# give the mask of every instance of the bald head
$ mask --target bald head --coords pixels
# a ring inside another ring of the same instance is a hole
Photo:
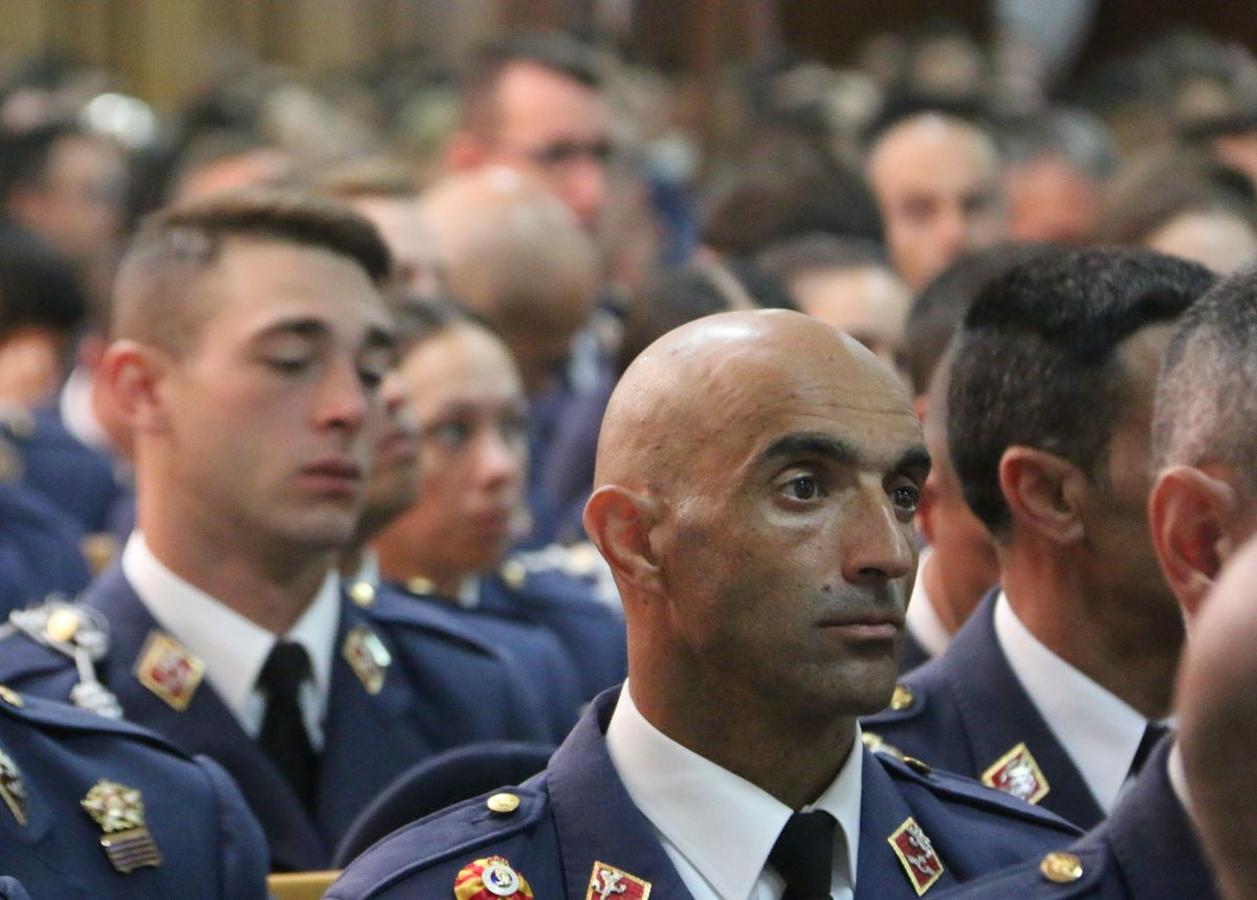
[[[598,284],[599,268],[596,247],[564,204],[540,182],[509,168],[495,167],[448,176],[424,194],[420,203],[424,222],[435,243],[447,290],[495,325],[514,353],[531,394],[550,370],[562,363],[572,336],[587,321]]]
[[[1223,893],[1229,900],[1257,897],[1257,804],[1257,771],[1251,763],[1257,747],[1257,655],[1252,651],[1257,644],[1257,541],[1250,541],[1235,556],[1220,579],[1194,629],[1181,672],[1177,705],[1180,717],[1180,742],[1191,796],[1193,817]]]
[[[861,406],[876,405],[889,410],[899,404],[910,411],[906,395],[891,373],[861,344],[830,326],[802,314],[782,310],[740,311],[708,316],[672,330],[642,352],[624,374],[608,403],[599,440],[595,486],[614,483],[661,490],[670,482],[702,475],[704,448],[721,453],[755,442],[753,423],[796,385],[818,386],[828,378],[835,398]]]
[[[885,221],[887,242],[892,261],[913,290],[919,290],[961,253],[993,245],[1006,235],[1007,225],[999,179],[1001,163],[994,141],[980,128],[952,116],[924,112],[904,119],[881,134],[870,149],[867,168],[869,180]]]

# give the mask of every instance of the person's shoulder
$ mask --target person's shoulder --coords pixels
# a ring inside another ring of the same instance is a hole
[[[349,866],[325,896],[331,900],[338,898],[361,900],[396,891],[398,896],[447,896],[452,889],[457,874],[469,864],[491,860],[527,860],[532,871],[540,871],[535,837],[548,825],[549,799],[543,775],[528,784],[483,795],[447,808],[400,829],[361,855]]]
[[[129,748],[128,752],[159,758],[168,758],[182,764],[193,765],[193,760],[157,734],[123,719],[104,716],[69,704],[18,691],[0,683],[0,719],[8,723],[8,727],[25,727],[46,733],[64,747],[72,740],[79,737],[107,739],[110,748]]]
[[[95,667],[109,652],[110,625],[103,613],[81,602],[72,602],[54,595],[41,604],[11,611],[7,623],[0,627],[0,681],[22,691],[56,699],[71,699],[71,692],[77,692],[76,705],[117,720],[121,715],[116,699],[93,680],[80,685],[80,666]]]
[[[936,769],[921,761],[909,756],[900,757],[890,753],[879,752],[871,754],[883,767],[905,795],[910,796],[915,792],[927,793],[950,810],[964,813],[971,822],[980,818],[1020,822],[1037,830],[1059,833],[1063,838],[1074,839],[1081,833],[1079,829],[1053,813],[1025,802],[1011,795],[984,785],[975,780]]]
[[[1064,849],[1051,851],[1019,864],[968,882],[950,892],[947,896],[972,900],[1006,900],[1011,897],[1027,900],[1071,900],[1081,898],[1125,897],[1115,870],[1107,864],[1107,855],[1103,847],[1095,843],[1082,842]]]
[[[597,618],[619,616],[619,598],[608,566],[591,543],[584,542],[570,546],[551,544],[539,549],[516,551],[501,563],[493,578],[504,591],[526,602],[557,607],[570,614],[583,614]]]
[[[437,642],[462,653],[493,658],[498,655],[493,643],[452,610],[444,608],[440,603],[426,601],[407,594],[402,588],[386,583],[375,585],[365,582],[356,582],[346,586],[346,593],[351,603],[361,611],[364,617],[404,644],[408,641]]]
[[[865,729],[876,733],[932,718],[948,712],[950,706],[948,685],[950,664],[946,654],[900,677],[885,709],[862,719],[862,725]]]

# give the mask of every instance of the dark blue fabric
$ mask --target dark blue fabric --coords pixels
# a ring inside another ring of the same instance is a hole
[[[948,895],[967,900],[1004,900],[1008,898],[1094,898],[1098,900],[1145,900],[1149,898],[1181,898],[1193,900],[1214,900],[1217,896],[1197,838],[1169,780],[1167,762],[1173,738],[1162,739],[1140,776],[1118,803],[1109,819],[1073,844],[1060,848],[1076,855],[1082,864],[1082,877],[1069,884],[1055,884],[1042,875],[1038,859],[981,880]]]
[[[1044,774],[1050,790],[1039,804],[1080,827],[1089,829],[1103,819],[1103,812],[1080,773],[1015,676],[997,640],[993,621],[997,589],[985,598],[940,657],[908,674],[902,683],[912,691],[913,702],[903,710],[885,710],[863,721],[866,731],[882,737],[888,744],[937,768],[976,779],[1018,744],[1025,743]]]
[[[53,591],[73,596],[88,584],[90,576],[81,548],[83,534],[78,524],[40,495],[17,483],[0,483],[0,620],[12,610],[40,600]]]
[[[396,585],[387,585],[418,606],[426,607],[427,615],[439,614],[450,618],[453,627],[462,629],[493,645],[510,663],[519,683],[530,692],[549,730],[549,740],[554,743],[561,741],[574,725],[585,697],[581,692],[582,681],[578,672],[558,638],[544,626],[480,608],[465,608],[434,595],[409,592]]]
[[[471,742],[493,740],[546,741],[550,732],[531,695],[518,684],[509,665],[494,647],[448,625],[446,618],[413,610],[414,602],[380,590],[372,607],[365,610],[342,598],[324,732],[325,736],[314,818],[258,745],[248,737],[208,683],[202,683],[185,711],[175,710],[139,683],[133,671],[146,637],[157,625],[116,566],[90,587],[83,601],[102,612],[110,625],[111,644],[108,658],[98,666],[100,679],[116,694],[128,719],[159,733],[185,752],[210,755],[234,777],[269,838],[275,870],[325,869],[338,840],[364,807],[398,775],[431,754]],[[42,696],[65,700],[77,678],[71,661],[20,636],[0,643],[0,681]],[[373,630],[392,658],[379,694],[369,695],[342,653],[347,634],[359,624]]]
[[[509,586],[498,573],[481,578],[480,608],[498,615],[540,625],[555,635],[566,651],[579,676],[579,692],[582,700],[588,700],[604,690],[623,681],[627,674],[626,630],[623,616],[596,599],[590,586],[580,579],[558,570],[529,571],[518,588]]]
[[[536,898],[585,900],[595,860],[613,866],[651,883],[651,898],[685,898],[691,896],[655,836],[649,823],[633,803],[617,775],[606,750],[605,732],[619,693],[613,690],[602,694],[552,758],[545,772],[514,790],[522,801],[517,811],[504,815],[488,810],[484,798],[467,801],[396,832],[355,861],[326,896],[339,899],[449,897],[457,873],[471,861],[493,855],[505,857],[530,883]],[[865,754],[861,830],[856,897],[892,900],[917,896],[887,839],[911,815],[932,840],[945,868],[939,887],[1012,865],[1072,840],[1079,832],[1052,815],[966,780],[935,773],[924,774],[894,760],[859,748]]]
[[[27,795],[25,827],[0,804],[0,871],[17,878],[33,897],[77,898],[150,897],[262,898],[266,896],[267,852],[262,831],[246,807],[239,791],[218,765],[204,758],[191,759],[158,737],[126,723],[119,723],[64,705],[26,697],[21,708],[0,701],[0,747],[17,763]],[[161,855],[161,866],[123,874],[114,869],[99,842],[103,832],[79,804],[101,778],[141,791],[144,821]]]

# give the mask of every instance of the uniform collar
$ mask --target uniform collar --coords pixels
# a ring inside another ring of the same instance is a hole
[[[941,656],[948,646],[952,637],[940,618],[926,589],[924,574],[932,556],[932,551],[927,547],[921,551],[917,572],[910,601],[906,613],[906,628],[928,654],[933,658]]]
[[[154,555],[138,530],[129,537],[121,559],[124,575],[154,619],[205,664],[205,676],[248,735],[256,736],[260,729],[265,705],[255,688],[258,676],[276,640],[276,636],[175,574]],[[333,570],[324,580],[313,600],[284,638],[301,644],[309,656],[313,677],[314,697],[303,705],[313,742],[321,743],[321,730],[330,686],[333,651],[340,614],[339,578]]]
[[[717,897],[748,897],[765,868],[769,854],[792,810],[765,791],[677,743],[649,723],[634,705],[626,682],[606,732],[607,751],[633,803],[650,822],[684,881],[698,876]],[[858,731],[852,751],[835,780],[807,810],[822,809],[833,815],[846,837],[846,869],[854,886],[859,848],[863,757]]]
[[[1015,614],[1005,593],[1000,591],[994,611],[994,626],[998,641],[1013,672],[1061,745],[1075,764],[1095,799],[1106,814],[1111,812],[1119,796],[1147,724],[1145,717],[1116,696],[1056,655],[1037,639]]]

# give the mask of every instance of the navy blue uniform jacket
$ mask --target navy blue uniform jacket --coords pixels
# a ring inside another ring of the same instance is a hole
[[[605,734],[619,692],[609,691],[599,697],[542,773],[515,790],[522,803],[509,815],[488,811],[485,798],[467,801],[404,828],[378,844],[353,863],[326,896],[335,899],[449,897],[459,870],[474,860],[495,855],[505,857],[530,883],[535,897],[547,900],[586,900],[595,861],[614,866],[652,884],[650,896],[671,899],[691,897],[642,813],[635,807],[615,771],[606,749]],[[856,897],[889,900],[918,896],[887,839],[911,815],[931,840],[945,870],[934,888],[940,889],[1042,854],[1076,836],[1079,832],[1052,815],[963,779],[920,770],[860,747],[857,751],[865,753],[862,810]]]
[[[34,898],[202,897],[229,900],[262,900],[266,895],[267,852],[261,829],[248,811],[236,787],[218,765],[204,758],[190,759],[162,739],[128,723],[114,721],[66,705],[19,697],[20,707],[9,694],[0,704],[0,745],[18,768],[25,793],[25,826],[5,804],[0,804],[0,872],[16,878]],[[102,829],[79,805],[101,778],[140,790],[145,824],[161,856],[160,865],[122,874],[113,867],[100,843]],[[24,896],[14,891],[0,896]]]
[[[88,584],[90,576],[81,548],[82,532],[78,525],[44,498],[23,485],[9,482],[0,484],[0,619],[6,618],[10,610],[43,600],[48,593],[57,592],[72,596]]]
[[[1040,870],[1040,860],[1035,860],[1005,872],[973,883],[950,895],[967,900],[991,900],[1047,898],[1093,898],[1097,900],[1151,900],[1158,898],[1190,900],[1212,900],[1217,896],[1194,830],[1170,782],[1166,763],[1173,742],[1167,736],[1154,750],[1140,775],[1114,809],[1108,820],[1072,845],[1061,848],[1077,856],[1082,868],[1081,878],[1064,884],[1049,881]]]
[[[863,721],[863,727],[900,751],[943,770],[978,779],[1018,744],[1025,743],[1046,779],[1048,790],[1038,804],[1082,828],[1090,828],[1103,819],[1103,812],[1077,768],[1015,676],[999,644],[994,627],[996,590],[986,597],[940,657],[908,674],[901,683],[911,691],[913,701],[900,710],[885,710]]]
[[[517,684],[508,665],[490,646],[477,644],[464,632],[450,627],[442,616],[414,608],[417,604],[384,590],[367,609],[342,599],[326,715],[315,816],[311,816],[271,760],[245,732],[209,684],[202,682],[184,712],[178,711],[142,685],[133,671],[148,634],[158,626],[118,568],[113,568],[84,593],[82,601],[103,613],[111,628],[109,655],[98,667],[99,679],[117,696],[128,720],[157,732],[186,753],[211,756],[233,776],[269,838],[273,869],[282,870],[325,869],[341,836],[366,805],[397,776],[431,754],[477,740],[545,740],[550,734],[531,696]],[[0,680],[28,692],[64,701],[77,678],[72,661],[21,636],[0,643]],[[373,631],[392,658],[378,694],[369,694],[342,651],[348,634],[359,625]]]

